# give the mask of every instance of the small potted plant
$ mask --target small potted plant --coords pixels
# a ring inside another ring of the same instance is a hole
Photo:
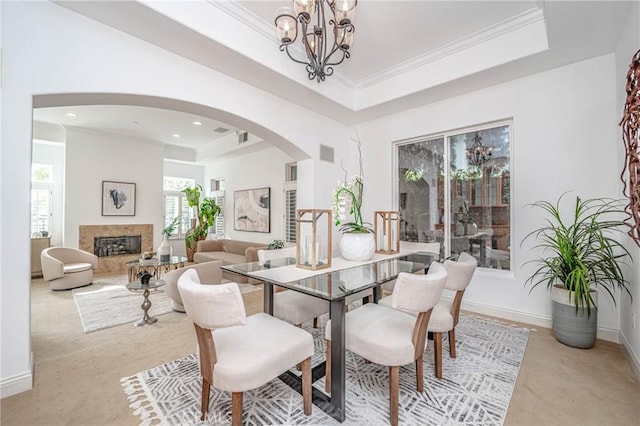
[[[281,240],[273,240],[272,242],[268,244],[267,249],[270,250],[275,250],[284,248],[284,242]]]
[[[175,217],[170,224],[165,227],[162,231],[163,239],[160,245],[157,250],[157,254],[159,258],[160,262],[169,262],[171,256],[172,248],[168,240],[168,239],[174,232],[179,222],[180,217]]]
[[[546,213],[545,224],[526,235],[522,242],[533,237],[537,242],[534,248],[543,249],[543,256],[526,263],[533,263],[537,267],[525,283],[532,286],[531,290],[542,283],[551,291],[552,305],[552,330],[555,338],[562,343],[573,347],[590,348],[595,344],[597,325],[597,286],[603,289],[615,302],[615,293],[619,290],[624,290],[631,297],[628,281],[624,278],[621,265],[630,253],[617,238],[624,236],[625,223],[621,219],[625,214],[622,202],[613,199],[599,198],[583,200],[577,196],[569,215],[561,213],[561,205],[565,192],[554,205],[547,201],[538,201],[530,205]]]

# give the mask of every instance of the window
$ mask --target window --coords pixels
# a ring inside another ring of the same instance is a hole
[[[33,163],[31,177],[31,235],[42,235],[42,232],[51,233],[52,199],[53,166],[49,165]]]
[[[284,195],[284,228],[285,232],[284,241],[290,243],[296,243],[297,238],[296,233],[296,220],[297,198],[297,163],[295,162],[285,164],[285,182],[283,187]]]
[[[210,182],[210,190],[211,192],[218,191],[224,191],[225,187],[225,180],[223,179],[211,179]]]
[[[294,163],[289,163],[285,164],[285,181],[288,182],[292,182],[297,181],[297,163],[293,162]]]
[[[477,258],[479,266],[498,269],[511,269],[510,214],[510,158],[511,122],[502,122],[486,126],[470,128],[396,144],[394,158],[398,172],[396,189],[398,208],[401,218],[401,241],[436,242],[441,242],[441,256],[448,256],[467,251]]]
[[[293,184],[290,182],[284,184],[284,216],[285,242],[296,243],[297,239],[296,230],[296,225],[297,191],[295,181]]]
[[[191,228],[191,219],[195,218],[195,214],[188,205],[185,194],[181,192],[182,189],[195,186],[196,183],[194,179],[171,177],[165,176],[163,180],[164,200],[165,211],[164,212],[164,223],[166,228],[176,217],[180,217],[181,219],[173,234],[169,237],[178,238],[184,238],[186,231]]]
[[[210,196],[220,208],[220,213],[216,217],[213,228],[214,228],[214,234],[219,238],[223,238],[225,233],[224,211],[225,199],[225,193],[224,189],[220,190],[212,191]],[[224,180],[221,180],[223,189],[224,187]]]

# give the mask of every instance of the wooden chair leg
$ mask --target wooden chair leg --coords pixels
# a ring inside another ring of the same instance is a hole
[[[313,319],[313,327],[314,329],[318,327],[318,319],[317,317]]]
[[[435,374],[437,378],[442,379],[442,333],[438,332],[434,332],[434,352],[435,370]]]
[[[325,391],[330,394],[331,388],[331,341],[327,339],[326,344],[326,353],[325,376]]]
[[[242,426],[242,415],[243,393],[241,392],[232,392],[232,426]]]
[[[420,393],[424,392],[423,391],[424,384],[423,375],[424,377],[423,368],[423,356],[420,356],[415,362],[416,377],[417,385],[417,391]]]
[[[455,338],[455,328],[448,332],[449,343],[450,355],[451,359],[456,357]]]
[[[311,367],[311,358],[307,358],[300,364],[302,369],[302,381],[303,403],[303,411],[306,416],[310,415],[312,411],[312,390]]]
[[[399,366],[390,366],[389,369],[390,403],[390,422],[391,426],[398,426],[398,410],[399,388]]]
[[[210,385],[206,379],[202,376],[201,409],[201,421],[204,421],[208,410],[210,390]]]
[[[296,366],[297,371],[301,371],[302,365],[302,363],[298,363]],[[295,327],[297,327],[301,329],[302,329],[302,324],[295,324]]]

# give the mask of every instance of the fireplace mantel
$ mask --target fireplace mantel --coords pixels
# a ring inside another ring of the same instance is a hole
[[[94,250],[94,237],[111,237],[140,235],[142,251],[153,251],[153,224],[127,224],[123,225],[79,225],[79,249],[92,253]],[[107,257],[102,257],[98,259],[98,266],[95,273],[103,273],[122,274],[126,273],[125,263],[139,258],[140,254],[130,254]]]

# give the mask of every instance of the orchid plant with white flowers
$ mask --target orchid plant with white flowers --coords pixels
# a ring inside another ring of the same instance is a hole
[[[336,226],[340,226],[340,232],[351,233],[373,233],[372,225],[368,222],[364,222],[361,211],[363,194],[363,174],[362,161],[361,142],[356,132],[356,138],[350,138],[356,143],[359,155],[360,174],[353,176],[352,181],[347,181],[347,170],[341,165],[345,173],[344,181],[338,180],[336,188],[332,191],[332,207]],[[353,221],[342,223],[347,217],[347,209],[349,214],[353,216]]]

